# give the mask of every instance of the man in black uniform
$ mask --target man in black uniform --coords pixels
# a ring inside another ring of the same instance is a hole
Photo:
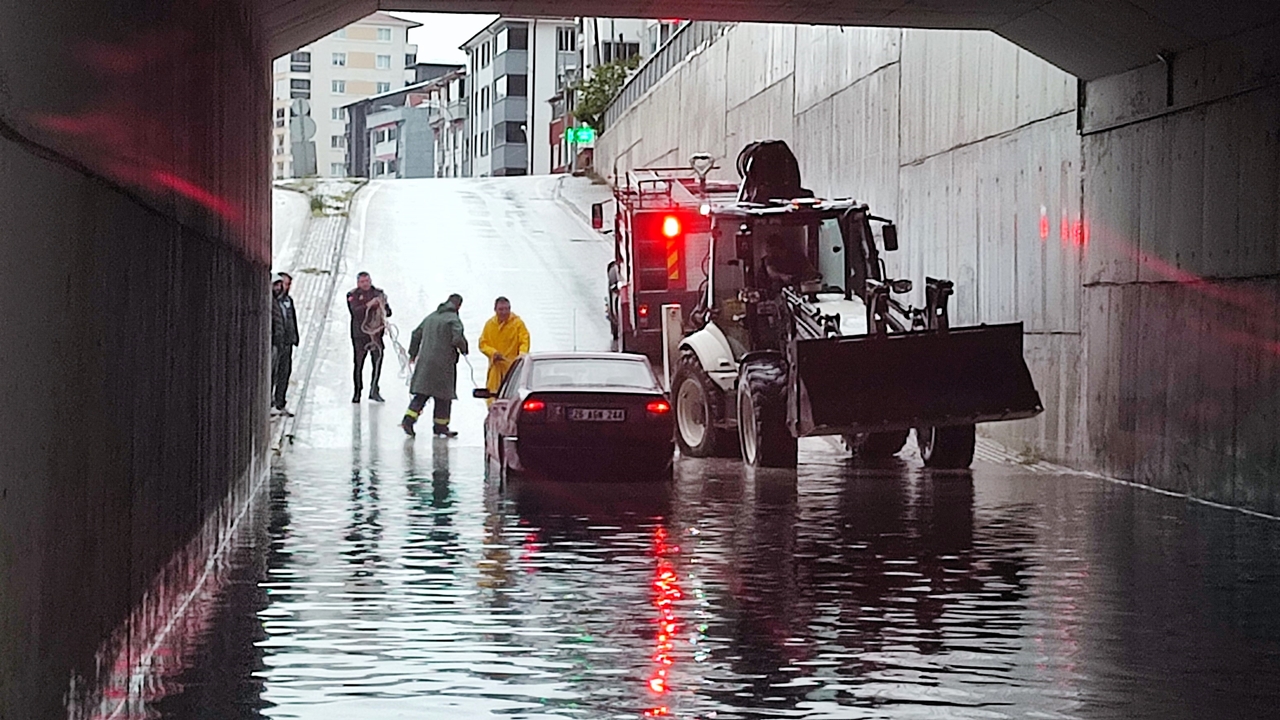
[[[293,348],[299,344],[300,337],[297,320],[295,305],[289,293],[292,277],[286,273],[279,273],[272,285],[272,406],[279,414],[286,414],[286,393],[291,375]]]
[[[367,271],[357,274],[357,287],[346,294],[346,299],[351,318],[350,330],[354,353],[354,391],[352,403],[360,403],[363,386],[363,370],[366,356],[372,356],[372,372],[369,399],[378,402],[385,402],[378,389],[384,354],[383,335],[385,331],[385,319],[392,315],[385,293],[372,285],[371,278]]]

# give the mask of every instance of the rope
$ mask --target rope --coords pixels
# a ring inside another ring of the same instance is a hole
[[[470,373],[470,379],[474,389],[479,389],[479,386],[476,381],[474,368],[471,363],[467,355],[461,355],[464,361],[468,366]]]
[[[407,351],[398,340],[398,328],[387,320],[385,304],[384,300],[380,297],[374,299],[367,307],[364,319],[359,329],[370,338],[366,346],[366,351],[371,352],[383,349],[381,337],[385,331],[390,338],[400,367],[398,376],[409,385],[411,376]]]

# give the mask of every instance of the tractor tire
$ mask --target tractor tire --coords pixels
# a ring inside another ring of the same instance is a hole
[[[731,434],[717,425],[724,412],[724,401],[723,392],[711,379],[704,370],[697,356],[689,350],[682,350],[672,381],[672,399],[675,418],[676,440],[683,456],[701,458],[721,456],[732,454],[733,450],[726,450],[726,446],[730,446]]]
[[[793,468],[797,465],[797,441],[786,424],[786,403],[788,395],[788,375],[782,363],[777,360],[763,358],[750,360],[740,367],[738,385],[738,435],[744,461],[752,467]]]
[[[973,424],[952,426],[916,428],[916,434],[920,453],[926,467],[936,469],[968,469],[972,464],[976,443],[976,429]]]
[[[907,430],[873,433],[865,433],[844,436],[845,442],[855,457],[866,460],[882,460],[895,456],[906,444],[909,434]]]

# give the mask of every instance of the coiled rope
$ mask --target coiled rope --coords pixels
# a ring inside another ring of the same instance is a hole
[[[396,325],[387,321],[385,301],[379,296],[368,305],[360,330],[370,338],[365,351],[370,352],[383,349],[379,339],[385,331],[391,340],[400,368],[398,375],[408,385],[411,380],[411,376],[409,358],[406,350],[398,340],[398,329]]]

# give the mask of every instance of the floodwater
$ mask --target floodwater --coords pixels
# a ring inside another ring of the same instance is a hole
[[[346,259],[310,384],[298,408],[295,437],[208,587],[173,633],[173,651],[158,655],[157,675],[144,690],[139,716],[179,720],[304,719],[308,720],[622,718],[1280,718],[1280,523],[1093,479],[1022,466],[986,451],[971,473],[928,473],[911,454],[878,467],[861,467],[825,440],[803,441],[799,472],[746,472],[739,462],[679,460],[671,484],[487,481],[481,438],[484,404],[467,398],[454,405],[456,440],[406,439],[397,426],[408,396],[394,353],[387,361],[382,404],[350,404],[350,349],[342,296],[356,270],[369,270],[388,294],[401,338],[452,291],[468,298],[461,315],[473,344],[495,294],[507,294],[532,331],[535,349],[604,349],[604,266],[613,252],[557,203],[549,180],[374,183],[357,201]],[[458,391],[469,391],[471,370],[462,365]]]
[[[932,474],[909,458],[876,468],[860,468],[824,443],[806,443],[801,471],[746,474],[734,461],[682,461],[671,486],[486,481],[479,448],[446,441],[403,441],[386,415],[364,425],[352,451],[295,454],[275,472],[260,526],[235,553],[235,568],[189,666],[170,673],[152,712],[164,718],[743,718],[1256,718],[1274,716],[1280,701],[1280,569],[1278,524],[1102,482],[980,462],[972,473]]]

